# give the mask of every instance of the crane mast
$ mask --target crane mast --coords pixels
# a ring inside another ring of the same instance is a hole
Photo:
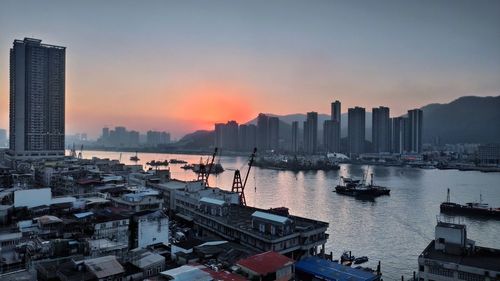
[[[235,192],[239,194],[240,204],[246,206],[246,200],[245,196],[244,191],[248,178],[251,168],[253,164],[257,149],[255,147],[250,157],[248,164],[248,168],[243,182],[242,180],[240,170],[235,170],[233,181],[232,190],[232,192]]]
[[[204,164],[202,160],[200,160],[198,175],[198,180],[201,180],[205,185],[205,187],[209,187],[208,178],[209,180],[209,175],[211,174],[218,148],[216,147],[214,150],[210,164],[208,164],[208,158],[207,160],[207,164]],[[207,165],[208,167],[208,172],[207,169]]]

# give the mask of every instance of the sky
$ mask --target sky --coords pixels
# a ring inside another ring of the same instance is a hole
[[[287,0],[169,1],[48,1],[0,0],[0,128],[8,128],[9,53],[13,40],[28,37],[43,39],[43,43],[66,46],[66,133],[86,132],[96,138],[103,126],[123,126],[143,132],[150,129],[171,131],[175,138],[197,129],[212,129],[214,123],[230,120],[246,122],[261,112],[279,114],[304,113],[310,111],[329,113],[331,101],[341,100],[343,113],[352,106],[374,107],[382,105],[391,107],[391,116],[398,116],[410,109],[433,103],[446,103],[465,95],[487,96],[500,94],[500,1],[426,1],[304,1]]]

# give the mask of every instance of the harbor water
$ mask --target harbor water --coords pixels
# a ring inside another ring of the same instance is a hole
[[[329,239],[325,250],[332,253],[339,258],[343,251],[350,250],[354,256],[368,256],[370,261],[364,265],[375,268],[378,261],[382,261],[382,270],[385,280],[400,280],[401,275],[408,277],[417,269],[417,257],[433,238],[440,203],[446,199],[446,189],[450,188],[452,201],[459,203],[478,201],[481,193],[484,202],[496,207],[500,207],[500,173],[483,173],[474,171],[440,170],[435,169],[429,170],[413,168],[342,164],[339,171],[295,172],[252,168],[246,188],[247,205],[262,208],[287,206],[291,214],[329,222]],[[392,195],[379,197],[372,201],[365,201],[337,194],[333,191],[341,176],[359,178],[371,173],[375,176],[375,184],[389,187]],[[478,246],[500,248],[500,220],[493,220],[463,217],[445,217],[468,225],[468,238],[476,241]],[[210,185],[230,190],[235,169],[240,169],[243,176],[247,168],[247,157],[227,157],[223,156],[218,159],[226,171],[218,175],[210,176]],[[150,153],[139,153],[139,165],[152,160],[180,159],[199,164],[201,156],[205,162],[208,156]],[[102,158],[119,159],[128,164],[134,164],[128,159],[136,153],[97,151],[83,151],[84,158],[98,157]],[[171,164],[170,168],[173,179],[192,180],[196,178],[194,171],[181,169],[182,164]]]

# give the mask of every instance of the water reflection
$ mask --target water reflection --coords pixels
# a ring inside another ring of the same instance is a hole
[[[381,260],[385,279],[390,280],[399,279],[402,274],[409,276],[417,266],[417,257],[434,236],[434,228],[439,209],[439,204],[446,199],[446,189],[450,187],[452,200],[461,203],[478,200],[480,192],[491,206],[500,206],[500,173],[465,172],[449,170],[424,170],[401,167],[389,167],[362,165],[342,165],[339,171],[298,172],[280,171],[252,168],[246,187],[246,197],[248,205],[263,208],[287,206],[292,214],[321,220],[331,223],[328,231],[330,238],[325,248],[339,257],[344,250],[352,250],[354,255],[365,255],[371,258],[367,266],[376,267],[377,260]],[[391,188],[391,195],[377,198],[373,201],[365,201],[339,195],[333,192],[334,187],[339,183],[340,176],[360,178],[367,174],[374,174],[375,183]],[[500,248],[498,236],[500,232],[500,221],[462,218],[468,226],[468,236],[482,246]],[[241,169],[244,174],[247,168],[247,157],[221,157],[220,162],[227,171],[219,175],[210,177],[210,184],[230,191],[234,172],[228,169]],[[181,155],[140,153],[141,164],[149,161],[175,158],[185,160],[191,163],[199,163],[200,155]],[[197,178],[195,173],[181,169],[181,165],[170,165],[173,177],[183,180],[191,180]],[[96,156],[118,159],[120,152],[110,152],[84,151],[84,157]],[[128,164],[133,153],[123,153],[122,160]]]

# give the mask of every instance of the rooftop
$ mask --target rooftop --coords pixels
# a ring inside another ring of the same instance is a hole
[[[105,256],[97,258],[86,260],[84,262],[90,271],[99,279],[119,274],[124,273],[124,269],[121,265],[117,260],[115,256]]]
[[[317,257],[308,257],[301,260],[295,264],[296,271],[300,271],[308,273],[317,276],[321,279],[327,280],[348,281],[370,281],[379,280],[379,276],[373,274],[369,272],[359,269],[352,268]]]
[[[453,263],[461,265],[482,268],[487,270],[500,271],[500,249],[496,249],[476,246],[475,251],[469,254],[465,255],[459,255],[449,254],[439,250],[436,250],[434,246],[435,241],[433,240],[427,247],[420,256],[422,258],[436,260],[449,263]]]
[[[215,216],[204,213],[201,215],[208,217],[221,223],[253,234],[268,239],[275,239],[278,235],[264,234],[252,228],[252,215],[257,211],[263,212],[270,215],[273,215],[265,210],[251,207],[231,204],[229,208],[228,216]],[[289,215],[286,217],[294,222],[295,228],[291,234],[296,234],[302,231],[309,231],[328,227],[328,223],[311,219]]]
[[[162,274],[161,275],[171,279],[169,280],[182,281],[190,281],[194,280],[201,281],[209,281],[213,280],[209,273],[202,270],[203,266],[184,265],[179,267],[159,273]]]
[[[263,253],[259,254],[240,260],[237,263],[238,265],[249,269],[261,275],[267,275],[268,273],[272,273],[282,268],[293,264],[294,260],[273,251]]]

